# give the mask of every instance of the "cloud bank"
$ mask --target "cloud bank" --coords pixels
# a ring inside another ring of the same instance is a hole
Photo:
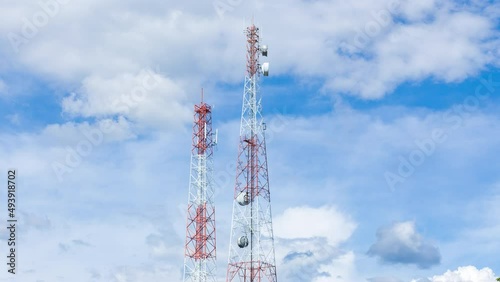
[[[423,239],[422,235],[417,232],[413,222],[401,222],[393,224],[389,227],[379,229],[377,232],[377,240],[370,248],[368,252],[369,255],[378,257],[384,262],[402,264],[414,264],[421,268],[428,268],[441,262],[441,256],[438,248],[429,242]]]

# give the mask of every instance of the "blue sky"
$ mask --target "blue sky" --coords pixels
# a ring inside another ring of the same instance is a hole
[[[499,276],[500,186],[498,157],[500,153],[500,4],[494,1],[408,0],[346,1],[219,1],[200,3],[149,0],[140,2],[111,0],[47,0],[39,1],[5,1],[0,4],[0,59],[0,142],[1,170],[19,169],[19,271],[14,281],[182,281],[182,274],[193,103],[198,103],[202,86],[208,103],[214,105],[213,120],[220,136],[215,156],[217,221],[218,279],[225,282],[231,210],[245,68],[245,40],[243,30],[253,19],[262,31],[262,41],[269,45],[270,76],[262,79],[263,110],[268,127],[267,140],[278,275],[279,281],[414,282],[488,282]],[[0,230],[0,249],[6,250],[6,230]],[[4,268],[0,273],[0,281],[13,281]]]

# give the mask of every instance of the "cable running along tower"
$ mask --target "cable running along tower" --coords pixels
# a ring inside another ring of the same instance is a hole
[[[261,75],[268,76],[269,64],[264,62],[261,66],[259,61],[260,55],[267,56],[267,45],[260,45],[259,29],[253,24],[246,29],[247,45],[247,60],[240,130],[240,138],[233,206],[233,212],[228,266],[226,281],[251,282],[267,281],[272,282],[277,282],[275,260],[274,241],[272,225],[271,202],[269,186],[266,149],[264,132],[266,128],[261,111],[261,98],[259,94],[259,79]]]
[[[194,106],[194,117],[191,160],[190,171],[190,178],[187,213],[187,226],[185,252],[184,277],[184,282],[216,282],[216,237],[214,195],[213,179],[212,175],[213,169],[213,149],[217,142],[217,137],[212,131],[212,110],[210,106],[203,102],[203,91],[200,104]]]

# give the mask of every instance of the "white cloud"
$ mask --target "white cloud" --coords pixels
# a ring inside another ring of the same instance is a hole
[[[412,1],[404,0],[400,2],[399,10],[404,17],[409,20],[413,21],[417,21],[424,20],[426,16],[432,15],[438,6],[439,5],[448,4],[448,1],[436,0],[432,0]]]
[[[342,255],[341,251],[328,244],[325,238],[317,238],[289,239],[287,240],[276,237],[276,257],[278,277],[283,277],[287,280],[296,281],[311,281],[320,277],[331,277],[334,273],[322,268],[326,265],[331,265],[335,259]]]
[[[366,98],[375,98],[383,96],[405,81],[420,81],[428,77],[447,82],[456,82],[475,75],[493,60],[489,51],[490,45],[483,43],[492,35],[493,26],[489,19],[467,12],[453,12],[441,9],[434,13],[435,19],[430,22],[419,22],[411,24],[394,24],[388,33],[373,39],[372,45],[366,46],[361,52],[368,55],[369,59],[347,59],[355,66],[330,81],[330,86],[337,89],[358,94]]]
[[[361,281],[356,269],[355,265],[355,261],[356,257],[354,252],[350,251],[335,258],[330,265],[323,265],[319,270],[324,271],[330,274],[330,277],[322,276],[312,281],[316,282],[330,282],[333,278],[334,281],[351,282]]]
[[[326,206],[318,208],[304,207],[296,207],[287,209],[273,220],[275,235],[277,244],[276,253],[278,275],[292,281],[331,281],[331,279],[341,279],[338,281],[356,281],[351,279],[355,272],[355,256],[353,252],[342,251],[338,245],[351,237],[356,225],[350,218],[340,212],[334,206]]]
[[[328,239],[328,245],[336,246],[349,238],[357,226],[352,220],[340,212],[335,207],[329,206],[325,206],[320,208],[300,207],[288,208],[280,215],[275,218],[273,222],[275,233],[278,237],[291,239],[296,238],[306,238],[323,237]]]
[[[452,271],[450,270],[446,271],[443,275],[437,275],[430,278],[427,281],[432,282],[496,282],[496,276],[491,269],[486,267],[481,269],[479,269],[474,266],[463,266],[465,267],[460,267],[456,270]],[[427,280],[420,279],[422,280],[414,280],[411,282],[423,282]]]
[[[421,235],[416,230],[414,222],[398,222],[387,228],[382,228],[377,231],[377,241],[370,248],[368,252],[369,255],[379,257],[382,261],[390,263],[410,264],[414,264],[422,268],[426,268],[440,263],[441,257],[439,249],[432,244],[423,239]]]
[[[111,77],[124,73],[134,73],[147,66],[155,66],[159,64],[164,71],[175,77],[188,77],[192,79],[199,76],[201,70],[205,75],[221,70],[221,66],[232,66],[237,60],[236,53],[244,54],[244,48],[239,52],[233,52],[238,49],[233,43],[245,41],[232,41],[237,37],[225,36],[229,30],[232,35],[241,35],[241,29],[233,30],[223,27],[228,23],[219,20],[213,12],[212,3],[183,5],[173,1],[152,1],[137,3],[133,1],[90,1],[74,0],[62,7],[48,24],[39,30],[34,38],[21,46],[18,59],[34,71],[65,82],[79,82],[88,77]],[[22,8],[16,10],[18,17],[9,17],[10,32],[22,33],[23,22],[18,19],[29,18],[40,9],[35,3],[18,3]],[[222,76],[241,77],[237,73],[225,71]],[[5,41],[5,50],[11,52],[9,43]],[[197,9],[203,9],[204,15],[198,14]],[[112,11],[111,15],[104,11]]]
[[[135,137],[131,123],[121,116],[116,119],[102,119],[93,123],[83,122],[82,123],[68,122],[61,124],[49,124],[42,130],[39,137],[41,142],[45,145],[67,145],[76,146],[81,140],[87,140],[97,144],[128,140]]]
[[[356,268],[356,254],[352,251],[346,251],[328,244],[327,240],[323,238],[287,239],[276,238],[276,250],[277,268],[278,276],[288,281],[318,282],[339,281],[352,282],[361,281]]]
[[[108,79],[94,76],[85,79],[80,90],[63,99],[62,103],[63,111],[71,115],[89,117],[103,117],[117,115],[125,116],[132,121],[144,126],[152,125],[156,127],[161,127],[167,125],[179,127],[191,117],[190,108],[185,103],[185,94],[181,87],[172,81],[151,70],[142,70],[135,75],[126,73]]]
[[[451,1],[397,1],[389,0],[356,2],[283,0],[264,3],[245,1],[226,14],[223,20],[218,17],[211,3],[181,4],[174,1],[151,1],[139,5],[132,1],[90,1],[74,0],[69,3],[21,49],[20,53],[10,59],[23,64],[33,72],[44,75],[65,85],[81,83],[87,79],[118,77],[124,73],[134,73],[147,66],[158,65],[172,80],[186,80],[188,89],[199,83],[235,82],[241,81],[244,68],[244,39],[242,31],[249,9],[259,16],[256,20],[261,26],[263,40],[270,45],[270,58],[273,73],[285,75],[293,74],[299,77],[313,77],[323,79],[327,87],[367,98],[380,98],[402,83],[432,78],[448,82],[459,81],[476,74],[499,59],[497,51],[500,42],[494,39],[494,13],[482,14],[474,4],[459,8]],[[8,15],[3,33],[21,32],[23,24],[19,19],[30,17],[40,8],[32,2],[20,2],[16,4],[2,4],[0,11],[8,11],[17,16]],[[356,38],[364,33],[367,38],[363,47],[339,51],[347,45],[355,45]],[[380,31],[366,35],[366,29],[374,24]],[[392,16],[408,21],[403,25],[393,23]],[[400,8],[393,11],[389,8],[392,2],[400,3]],[[9,42],[1,42],[5,50],[10,51]],[[282,15],[279,21],[275,21],[276,10]],[[104,13],[111,10],[112,14]]]

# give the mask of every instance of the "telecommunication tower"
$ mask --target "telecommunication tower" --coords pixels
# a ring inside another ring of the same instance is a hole
[[[184,277],[184,282],[203,282],[207,281],[216,282],[216,235],[214,198],[213,175],[213,151],[217,141],[217,135],[212,133],[212,107],[203,102],[203,90],[200,104],[194,106],[194,117],[190,174],[190,178],[187,213],[187,226],[185,250]]]
[[[269,186],[267,158],[264,132],[266,128],[261,111],[261,98],[259,94],[259,79],[262,75],[267,77],[269,70],[269,63],[259,63],[260,55],[267,56],[268,50],[267,45],[260,45],[259,29],[253,24],[246,29],[247,45],[247,59],[240,130],[240,137],[233,205],[233,210],[229,254],[229,258],[226,281],[255,282],[268,281],[277,282],[275,259],[274,242],[272,225],[271,202]]]

